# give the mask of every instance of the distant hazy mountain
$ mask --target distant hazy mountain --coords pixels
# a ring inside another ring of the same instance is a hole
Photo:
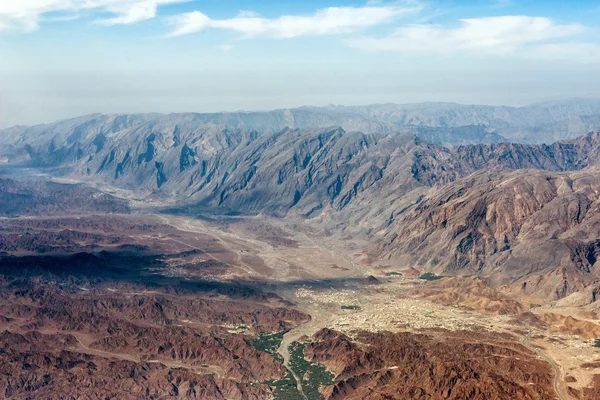
[[[280,131],[287,127],[292,129],[317,128],[339,126],[348,131],[358,131],[366,133],[399,133],[414,134],[432,143],[449,146],[466,144],[493,143],[508,141],[527,143],[551,143],[558,140],[572,139],[600,127],[600,100],[590,99],[574,99],[561,102],[544,103],[521,107],[462,105],[450,103],[429,103],[398,105],[388,104],[354,107],[335,106],[321,107],[309,107],[261,112],[248,112],[199,114],[149,114],[112,116],[94,115],[33,127],[13,127],[0,132],[0,142],[13,144],[21,138],[30,141],[42,136],[69,136],[71,141],[77,141],[78,136],[92,131],[104,134],[114,133],[133,128],[150,130],[154,127],[160,128],[175,127],[184,131],[197,130],[211,125],[226,126],[230,129],[268,133]]]
[[[559,102],[550,102],[521,107],[462,105],[450,103],[430,103],[399,105],[376,105],[360,107],[330,107],[326,109],[346,115],[353,114],[366,118],[399,126],[422,126],[442,128],[481,125],[511,141],[534,143],[550,143],[557,140],[571,139],[598,128],[600,117],[600,99],[572,99]]]

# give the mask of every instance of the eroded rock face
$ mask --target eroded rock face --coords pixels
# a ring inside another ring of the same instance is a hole
[[[402,398],[455,399],[505,399],[509,398],[530,399],[552,399],[556,397],[553,391],[553,372],[550,366],[537,358],[535,354],[521,345],[513,337],[494,334],[466,332],[438,332],[421,334],[405,333],[358,333],[354,341],[339,332],[324,329],[313,336],[314,342],[306,347],[306,354],[309,359],[323,363],[336,374],[336,384],[323,389],[326,399],[379,399]]]
[[[563,142],[558,142],[548,145],[534,145],[507,143],[470,145],[458,147],[452,151],[460,161],[460,168],[469,171],[476,171],[486,169],[537,169],[549,171],[560,171],[577,170],[598,163],[599,157],[600,133],[593,132],[579,138]]]
[[[407,256],[418,266],[443,274],[460,274],[477,273],[488,277],[497,284],[519,284],[525,292],[551,297],[561,298],[585,287],[598,279],[596,266],[600,228],[598,217],[600,211],[599,182],[600,174],[596,168],[590,168],[579,172],[565,173],[553,173],[531,170],[509,172],[483,172],[430,191],[422,202],[399,217],[382,240],[372,248],[374,252],[391,256]]]
[[[579,169],[598,161],[598,134],[568,142],[560,142],[550,145],[532,145],[503,143],[470,145],[450,149],[428,142],[401,129],[382,132],[360,133],[325,123],[321,125],[301,124],[280,125],[275,117],[270,128],[254,122],[251,116],[182,114],[169,116],[154,115],[96,116],[18,130],[10,135],[8,153],[27,153],[26,165],[54,169],[51,173],[81,180],[91,180],[126,189],[135,189],[146,195],[201,203],[204,207],[247,213],[267,213],[279,216],[291,214],[312,217],[332,212],[337,213],[350,209],[343,218],[357,214],[367,218],[393,214],[403,207],[401,199],[415,189],[453,181],[481,169],[511,169],[534,168],[552,171]],[[23,163],[23,157],[12,157],[14,163]],[[379,217],[377,222],[382,223],[386,217]],[[245,122],[227,123],[240,119]]]
[[[340,128],[308,129],[287,129],[263,133],[220,125],[201,125],[197,116],[188,115],[174,125],[175,120],[149,117],[99,117],[83,127],[61,130],[59,124],[41,132],[40,138],[24,132],[22,147],[27,143],[32,165],[60,167],[70,176],[95,180],[128,189],[140,190],[156,199],[181,199],[217,212],[264,213],[272,216],[309,219],[331,231],[360,235],[376,243],[368,249],[375,258],[390,257],[415,267],[445,274],[478,274],[490,278],[492,283],[521,285],[527,293],[553,298],[561,298],[596,281],[595,265],[600,246],[594,220],[598,212],[597,173],[594,167],[600,156],[600,134],[592,133],[571,141],[545,145],[500,144],[463,146],[449,149],[409,136],[347,132]],[[38,196],[21,189],[5,194],[6,200]],[[99,198],[94,208],[119,207],[119,200]],[[76,143],[81,154],[74,158],[64,156]],[[80,187],[71,198],[81,199]]]

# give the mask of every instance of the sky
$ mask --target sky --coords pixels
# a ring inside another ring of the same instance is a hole
[[[0,127],[22,124],[28,125],[93,113],[248,111],[331,104],[351,105],[445,101],[469,104],[524,105],[530,103],[574,97],[600,97],[600,0],[559,1],[555,0],[369,0],[357,1],[323,0],[288,1],[218,0],[0,0]]]

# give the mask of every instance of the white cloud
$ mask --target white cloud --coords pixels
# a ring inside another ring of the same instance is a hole
[[[70,16],[74,16],[83,11],[93,11],[113,14],[112,18],[96,21],[106,25],[129,24],[155,18],[157,14],[157,8],[162,5],[185,2],[190,0],[0,0],[0,32],[5,31],[30,32],[39,29],[39,23],[47,14],[60,13]]]
[[[228,44],[223,44],[225,45],[220,45],[216,46],[216,48],[224,53],[228,53],[235,48],[233,47],[235,46]]]
[[[470,19],[462,19],[460,27],[452,28],[435,25],[414,25],[398,28],[391,35],[384,37],[364,37],[348,41],[350,46],[370,51],[395,51],[402,52],[449,54],[459,52],[474,52],[503,55],[519,53],[525,49],[548,44],[549,41],[567,38],[583,32],[585,27],[578,24],[559,25],[544,17],[514,16],[501,16]]]
[[[307,16],[288,15],[272,19],[264,18],[250,12],[246,11],[231,19],[215,20],[200,12],[196,11],[172,17],[170,21],[175,28],[168,36],[177,36],[189,34],[212,28],[228,30],[237,32],[249,38],[254,37],[292,38],[303,36],[318,36],[348,33],[358,29],[370,27],[389,22],[402,15],[420,10],[421,6],[412,1],[405,6],[392,5],[384,6],[346,7],[334,7],[318,10],[315,14]]]

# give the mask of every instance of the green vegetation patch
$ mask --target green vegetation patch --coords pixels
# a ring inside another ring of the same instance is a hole
[[[265,383],[275,389],[274,398],[277,400],[304,400],[304,399],[297,389],[297,383],[293,375],[288,370],[283,378],[278,380],[270,380]],[[279,333],[261,332],[258,337],[252,341],[252,344],[257,350],[265,352],[272,355],[277,362],[284,363],[283,357],[277,352],[280,346],[284,336],[289,330],[278,332]]]
[[[308,361],[304,358],[304,353],[306,345],[302,343],[294,342],[289,346],[290,356],[290,367],[301,380],[303,392],[308,400],[320,400],[324,398],[318,390],[322,387],[334,384],[334,380],[335,376],[330,372],[321,364]]]
[[[422,274],[419,278],[423,280],[431,281],[435,281],[443,278],[443,276],[439,276],[429,272]]]
[[[403,274],[398,272],[389,272],[385,274],[385,275],[389,277],[396,276],[403,276]]]
[[[282,379],[276,380],[272,380],[265,382],[274,389],[274,400],[322,400],[323,398],[319,391],[321,387],[333,384],[335,376],[330,372],[321,364],[308,361],[304,358],[304,352],[306,344],[294,342],[289,346],[290,358],[289,368],[301,379],[304,396],[298,391],[297,382],[292,372],[288,369],[286,374]],[[258,350],[271,354],[278,362],[283,363],[283,357],[277,352],[280,346],[284,336],[287,331],[277,333],[261,332],[258,337],[252,341],[252,345]]]
[[[281,344],[283,337],[289,330],[286,330],[281,332],[275,333],[265,332],[261,332],[258,337],[252,341],[252,345],[258,350],[271,354],[278,362],[283,363],[283,359],[279,353],[278,354],[278,349]]]
[[[600,338],[596,338],[594,341],[594,342],[593,346],[597,348],[600,348]]]
[[[361,310],[361,306],[357,305],[342,305],[341,308],[343,310]]]
[[[265,382],[274,389],[274,400],[305,400],[297,388],[297,382],[296,380],[289,370],[283,378],[279,380]]]

